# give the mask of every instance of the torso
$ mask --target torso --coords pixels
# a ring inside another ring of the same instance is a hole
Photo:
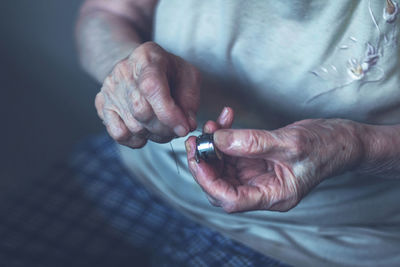
[[[387,24],[382,15],[386,0],[357,1],[349,0],[326,1],[320,0],[289,0],[285,1],[231,0],[161,0],[156,13],[154,40],[167,50],[191,62],[201,70],[205,78],[202,94],[203,102],[200,118],[204,120],[214,119],[225,104],[233,106],[236,112],[236,122],[238,127],[270,129],[278,127],[299,119],[315,117],[339,117],[374,123],[400,123],[400,90],[399,53],[397,28],[400,20]],[[233,214],[226,214],[219,209],[211,206],[186,167],[186,155],[182,139],[174,139],[173,144],[181,170],[177,172],[169,144],[160,145],[151,142],[139,151],[121,147],[122,160],[137,178],[176,208],[200,223],[207,225],[265,254],[297,266],[364,266],[374,262],[379,262],[386,266],[394,266],[400,262],[400,234],[398,228],[400,221],[400,180],[384,180],[380,177],[361,177],[354,173],[350,173],[324,181],[309,194],[293,209],[285,213],[263,211]],[[368,41],[378,51],[379,57],[374,65],[369,57],[370,66],[363,77],[354,75],[346,64],[348,60],[355,59],[353,65],[366,62],[365,53]],[[375,25],[370,12],[369,3],[379,30]]]
[[[161,1],[155,24],[155,41],[168,50],[190,61],[203,71],[206,81],[203,92],[205,98],[212,98],[216,88],[210,90],[207,81],[211,79],[227,83],[217,103],[231,103],[226,98],[238,95],[244,111],[250,106],[256,106],[256,113],[268,118],[272,112],[274,116],[287,118],[293,120],[314,117],[341,117],[365,122],[388,123],[400,123],[400,90],[399,86],[400,76],[399,66],[400,62],[397,27],[398,21],[389,23],[384,20],[383,11],[386,1],[307,1],[293,0],[284,2],[276,1],[202,1],[188,0],[183,3],[179,1]],[[364,60],[368,42],[374,48],[379,56],[376,63],[371,65],[360,80],[349,73],[348,61],[354,59],[361,64]],[[379,30],[376,26],[369,10],[370,6]]]

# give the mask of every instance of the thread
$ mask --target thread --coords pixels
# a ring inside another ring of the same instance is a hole
[[[177,156],[173,147],[172,142],[168,143],[170,144],[171,149],[175,162],[178,175],[180,175],[180,170],[179,168]]]
[[[176,153],[174,148],[173,147],[172,142],[173,141],[169,142],[171,150],[171,152],[172,152],[176,167],[178,175],[181,175],[179,166],[178,162],[178,158],[177,153]],[[197,129],[195,130],[194,131],[194,132],[198,132],[198,133],[202,134],[202,131],[201,131]]]

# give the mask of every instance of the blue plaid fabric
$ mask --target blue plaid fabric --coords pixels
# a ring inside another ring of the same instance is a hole
[[[34,191],[21,192],[13,197],[0,211],[7,212],[8,216],[0,221],[0,266],[177,266],[288,266],[252,250],[208,228],[195,223],[153,195],[131,176],[121,163],[115,144],[106,134],[83,142],[73,155],[68,168],[60,168],[48,179],[41,179],[35,182]]]

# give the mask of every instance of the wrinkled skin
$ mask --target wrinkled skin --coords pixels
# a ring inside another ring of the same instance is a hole
[[[194,158],[195,150],[195,137],[191,137],[186,141],[186,145],[189,167],[195,179],[205,192],[213,205],[222,207],[227,213],[257,210],[287,211],[296,206],[302,198],[324,179],[341,173],[352,168],[360,162],[362,153],[362,144],[358,137],[358,124],[350,121],[337,119],[326,119],[304,120],[273,131],[255,130],[237,130],[229,129],[233,121],[233,109],[225,108],[216,122],[210,121],[205,124],[204,131],[210,133],[214,133],[214,141],[219,150],[225,154],[222,161],[209,164],[203,161],[197,164]]]
[[[117,64],[110,75],[105,80],[102,88],[96,97],[95,104],[99,116],[103,121],[111,137],[121,144],[134,148],[141,148],[150,140],[160,143],[168,142],[177,136],[185,136],[196,128],[196,122],[195,115],[199,106],[200,83],[199,72],[191,65],[180,58],[167,52],[155,43],[149,42],[138,46],[130,56]]]

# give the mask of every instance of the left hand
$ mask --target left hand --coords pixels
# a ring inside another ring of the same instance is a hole
[[[216,122],[210,121],[205,124],[204,131],[210,133],[214,133],[214,142],[216,146],[224,155],[224,160],[215,164],[209,164],[203,161],[196,163],[195,158],[195,137],[191,137],[186,141],[187,155],[190,170],[198,183],[208,196],[210,201],[213,205],[222,207],[228,213],[255,210],[287,211],[296,206],[302,198],[323,180],[342,173],[354,167],[360,162],[363,148],[362,142],[359,137],[360,125],[355,122],[339,119],[313,119],[300,121],[274,131],[256,130],[236,130],[230,129],[233,119],[233,110],[226,107]]]

